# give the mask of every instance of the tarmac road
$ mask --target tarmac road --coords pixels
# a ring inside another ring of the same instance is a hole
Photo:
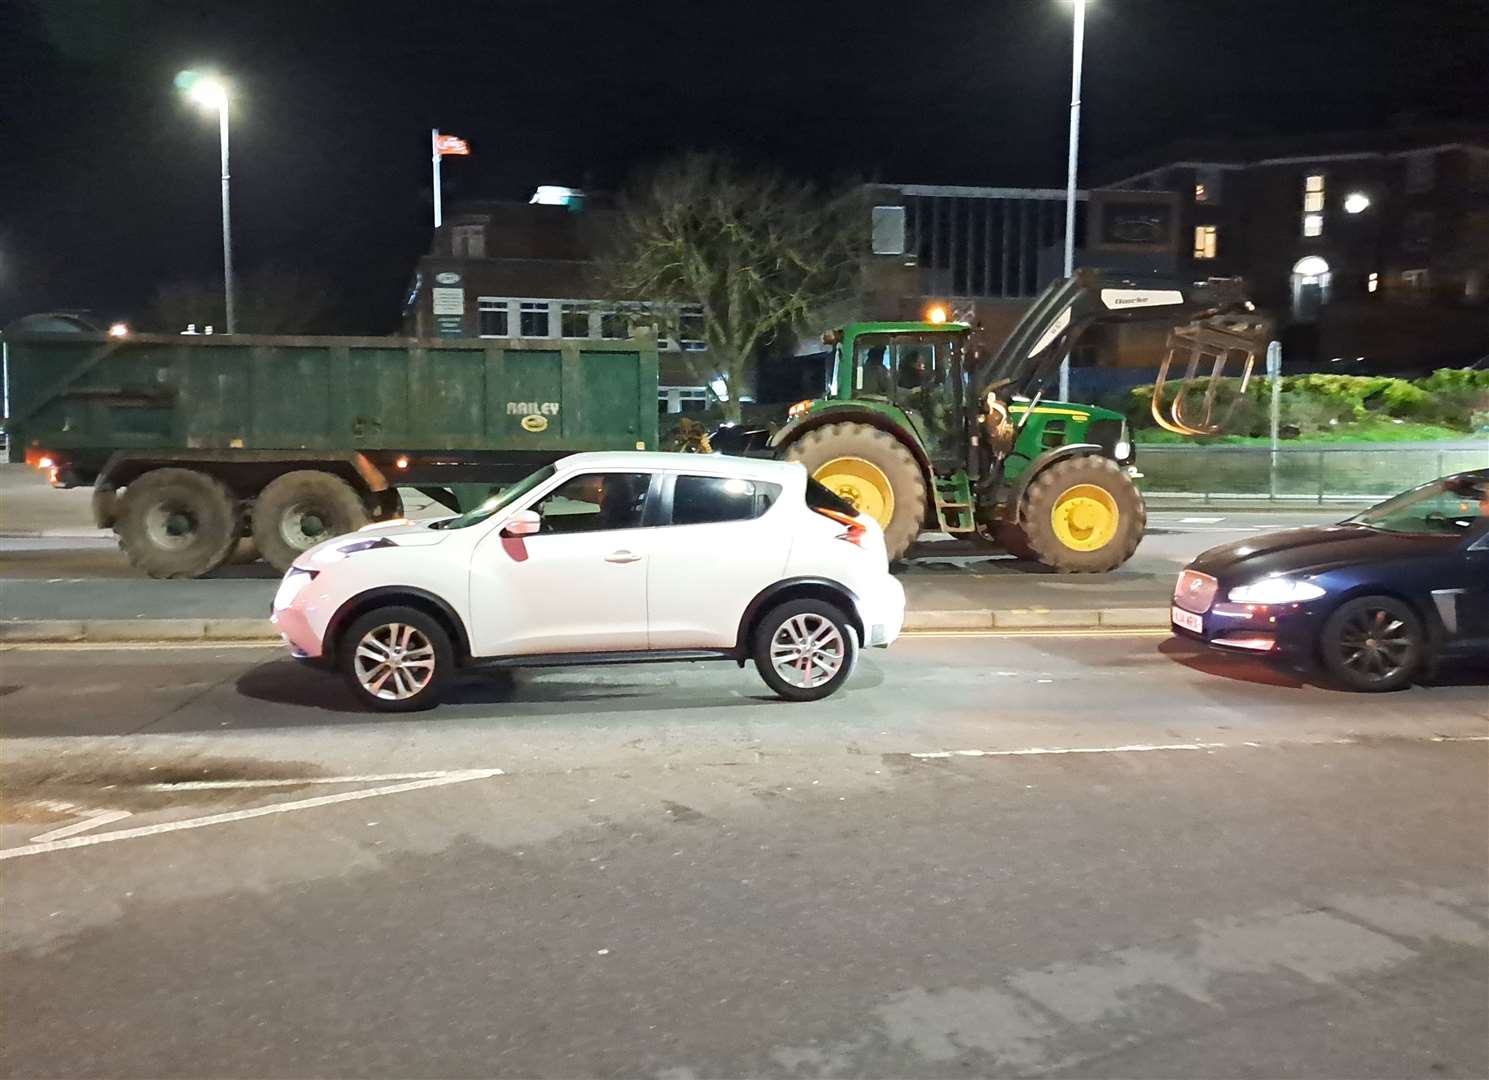
[[[767,700],[753,671],[711,664],[518,675],[514,681],[471,680],[448,708],[406,719],[351,713],[337,683],[263,648],[14,648],[0,653],[0,849],[5,917],[0,922],[0,1073],[10,1076],[832,1076],[1477,1077],[1489,1074],[1483,1006],[1489,995],[1489,674],[1466,669],[1400,694],[1363,697],[1316,688],[1241,657],[1214,657],[1155,634],[918,636],[871,655],[843,694],[805,708]]]

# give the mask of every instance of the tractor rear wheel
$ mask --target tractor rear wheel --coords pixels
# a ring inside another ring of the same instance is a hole
[[[1094,573],[1112,570],[1129,560],[1143,536],[1146,523],[1146,504],[1128,476],[1112,460],[1091,454],[1057,461],[1040,472],[1025,491],[1019,515],[1020,526],[1034,555],[1044,564],[1066,572]]]
[[[863,423],[840,422],[813,429],[786,449],[787,459],[801,462],[816,480],[878,522],[884,531],[889,559],[899,558],[907,552],[923,527],[926,501],[926,480],[918,462],[907,447],[890,433]]]

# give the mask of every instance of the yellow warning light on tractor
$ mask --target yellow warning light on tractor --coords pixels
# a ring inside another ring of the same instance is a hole
[[[934,324],[942,324],[947,321],[948,315],[946,308],[942,305],[938,304],[934,304],[929,307],[926,312],[926,320]]]

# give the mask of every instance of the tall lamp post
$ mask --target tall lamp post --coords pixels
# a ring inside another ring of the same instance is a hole
[[[175,81],[193,102],[205,109],[216,109],[219,121],[220,143],[223,266],[226,332],[232,334],[236,331],[231,235],[229,150],[229,95],[227,85],[218,78],[184,71]]]
[[[1074,0],[1072,82],[1068,145],[1067,197],[1063,272],[1067,278],[1073,274],[1074,266],[1077,171],[1081,101],[1081,91],[1086,0]],[[1059,376],[1059,396],[1062,401],[1069,398],[1069,357],[1068,352],[1061,364]]]

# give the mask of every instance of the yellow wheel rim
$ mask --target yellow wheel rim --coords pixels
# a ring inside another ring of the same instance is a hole
[[[1051,512],[1051,521],[1054,534],[1062,545],[1075,551],[1093,551],[1102,548],[1116,537],[1120,521],[1120,512],[1112,494],[1100,486],[1089,484],[1080,484],[1069,488],[1056,499]]]
[[[853,505],[856,510],[875,519],[882,528],[887,528],[893,515],[895,502],[892,488],[885,473],[869,461],[855,457],[842,457],[826,462],[815,471],[814,478],[830,490]]]

